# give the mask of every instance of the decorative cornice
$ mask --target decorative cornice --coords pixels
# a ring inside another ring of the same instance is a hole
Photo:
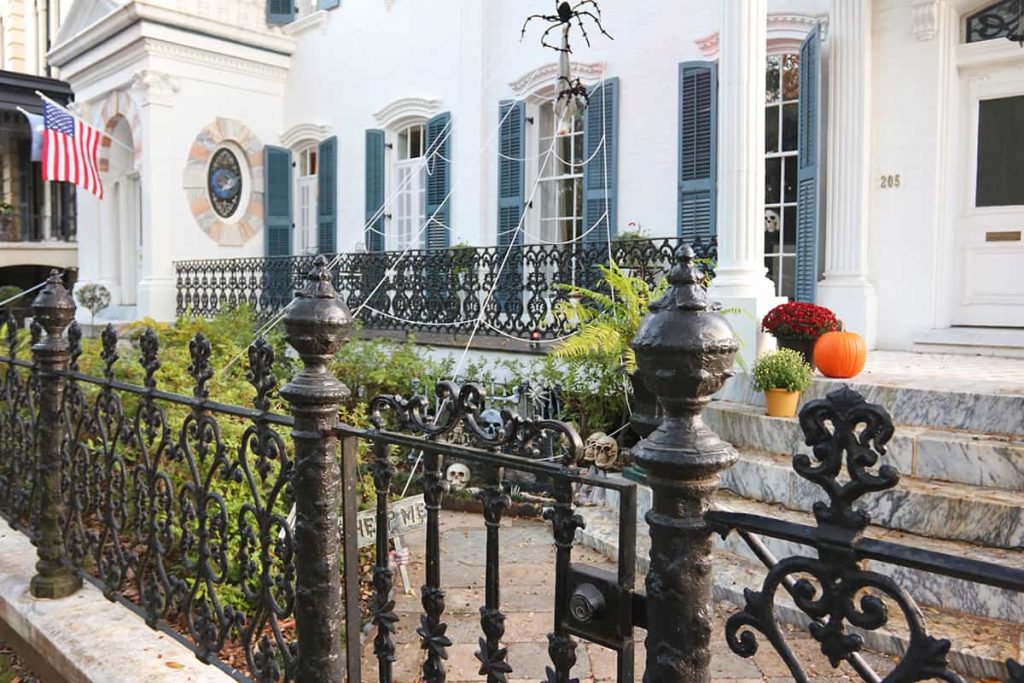
[[[912,7],[912,14],[913,30],[916,37],[919,41],[928,41],[933,39],[937,35],[939,18],[939,0],[914,0]]]
[[[308,123],[301,123],[293,126],[280,135],[280,140],[281,144],[286,147],[291,147],[303,140],[311,139],[319,142],[331,136],[334,131],[333,127],[326,125],[320,125]]]
[[[168,57],[187,62],[201,64],[237,74],[238,72],[279,81],[285,81],[289,69],[272,65],[265,62],[242,58],[192,47],[187,45],[159,40],[147,39],[143,41],[146,53]]]
[[[374,114],[375,118],[381,126],[387,127],[402,119],[409,117],[427,118],[439,112],[441,107],[441,100],[412,97],[405,97],[390,103]]]
[[[829,23],[828,15],[776,14],[772,14],[768,16],[767,37],[767,45],[769,53],[796,51],[810,30],[817,24],[821,24],[821,35],[823,41],[827,40]],[[717,59],[720,47],[720,36],[719,31],[709,35],[695,40],[695,44],[703,56],[708,59]]]
[[[287,35],[292,36],[305,32],[319,26],[324,27],[328,18],[328,14],[327,10],[318,10],[314,12],[282,27],[283,33]]]
[[[524,74],[518,79],[509,84],[519,97],[551,84],[558,74],[559,66],[557,62],[552,62],[536,68]],[[604,76],[606,67],[605,62],[584,63],[572,61],[570,65],[570,73],[585,83],[593,83],[598,81]]]
[[[170,105],[173,97],[180,91],[180,81],[176,76],[158,71],[145,69],[133,73],[132,78],[131,89],[143,107],[149,104]]]

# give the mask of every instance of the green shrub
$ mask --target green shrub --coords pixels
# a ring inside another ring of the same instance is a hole
[[[13,297],[17,296],[23,292],[22,288],[12,285],[0,286],[0,302],[4,302]],[[19,300],[15,300],[1,306],[0,309],[7,309],[19,307],[23,305]]]
[[[810,386],[813,375],[813,370],[800,353],[790,349],[779,349],[779,350],[763,354],[755,361],[753,369],[753,381],[755,389],[763,392],[772,389],[783,389],[787,391],[804,391]]]

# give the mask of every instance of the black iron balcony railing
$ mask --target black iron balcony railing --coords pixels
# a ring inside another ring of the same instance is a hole
[[[675,239],[623,239],[605,242],[564,245],[528,245],[513,247],[460,247],[430,251],[355,253],[328,255],[333,285],[365,327],[375,329],[443,332],[450,333],[504,334],[531,340],[556,338],[573,332],[574,323],[558,313],[558,303],[567,300],[570,291],[560,285],[600,287],[601,276],[598,268],[611,260],[652,284],[664,276],[678,257],[683,241]],[[266,319],[286,307],[316,257],[306,256],[177,261],[177,314],[215,315],[222,308],[247,304]],[[690,244],[709,270],[716,257],[716,242]]]

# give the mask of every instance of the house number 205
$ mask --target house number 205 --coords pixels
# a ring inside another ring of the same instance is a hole
[[[881,175],[881,183],[880,187],[883,189],[899,188],[901,184],[901,179],[900,174],[890,175]]]

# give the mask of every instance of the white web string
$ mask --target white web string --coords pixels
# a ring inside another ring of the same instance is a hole
[[[465,176],[465,170],[456,166],[456,178],[448,192],[433,214],[425,221],[408,245],[388,268],[378,284],[374,287],[357,309],[351,314],[353,318],[370,302],[372,298],[413,248],[421,235],[434,220],[439,211],[447,204],[455,190],[460,186]],[[285,306],[258,329],[248,345],[264,335],[281,321],[287,312],[289,306]],[[507,119],[512,114],[512,108],[499,121],[481,147],[478,159],[482,159],[483,155],[493,142]],[[396,199],[401,189],[399,187],[364,226],[364,231],[383,214],[384,210]],[[243,349],[231,359],[219,372],[224,373],[246,353],[248,349]],[[501,71],[494,65],[484,87],[488,86]],[[344,255],[339,253],[327,265],[328,272],[340,262]],[[451,135],[453,119],[449,119],[446,125],[445,140]],[[537,76],[534,72],[523,89],[528,90]],[[513,52],[511,48],[501,58],[504,63]],[[434,145],[436,149],[441,149],[442,143]]]

